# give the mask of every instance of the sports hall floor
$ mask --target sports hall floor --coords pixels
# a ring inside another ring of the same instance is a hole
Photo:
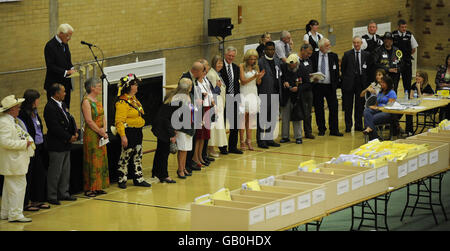
[[[184,231],[190,231],[190,203],[197,197],[204,194],[214,192],[223,187],[233,190],[239,188],[242,183],[255,179],[259,179],[296,170],[300,162],[313,159],[320,163],[356,148],[365,143],[361,132],[344,133],[344,137],[329,136],[327,131],[325,136],[317,136],[315,140],[304,139],[303,144],[298,145],[293,142],[283,144],[278,148],[261,149],[256,147],[256,140],[252,140],[255,151],[245,151],[243,155],[230,154],[225,156],[221,155],[211,166],[196,172],[185,180],[177,179],[176,174],[177,164],[176,155],[169,155],[169,175],[176,180],[176,184],[158,183],[151,178],[151,173],[154,151],[143,155],[144,177],[153,184],[151,188],[134,187],[129,180],[127,189],[122,190],[114,183],[106,190],[108,194],[89,199],[82,193],[76,195],[77,201],[62,201],[60,206],[52,205],[51,209],[34,212],[24,212],[25,216],[33,218],[31,223],[10,223],[4,220],[0,221],[0,231],[70,231],[74,230],[89,231],[93,230],[106,231],[133,231],[148,230],[171,231],[175,230]],[[406,216],[403,222],[399,221],[406,199],[406,188],[393,192],[389,204],[389,215],[388,222],[390,230],[450,230],[450,221],[445,222],[440,208],[435,208],[439,225],[435,224],[430,211],[417,210],[414,217]],[[322,231],[330,230],[345,231],[349,230],[351,222],[351,209],[345,209],[324,218],[321,228]],[[442,196],[447,215],[450,216],[450,179],[448,174],[444,176],[442,188],[443,192]],[[144,130],[144,151],[156,149],[156,139],[148,128]],[[340,131],[344,132],[344,117],[340,107],[339,117]],[[313,115],[313,133],[317,135],[317,131]],[[435,72],[430,72],[430,79],[434,79]]]

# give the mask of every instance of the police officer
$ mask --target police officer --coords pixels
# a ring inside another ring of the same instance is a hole
[[[370,53],[370,61],[373,62],[373,57],[374,59],[373,53],[376,49],[383,45],[383,42],[382,37],[376,34],[377,30],[377,23],[374,21],[370,21],[367,28],[368,32],[368,34],[363,35],[362,38],[363,43],[361,49]],[[370,83],[374,82],[375,78],[375,71],[376,71],[375,67],[372,63],[371,66],[369,66],[367,78],[368,82]]]
[[[374,62],[376,69],[384,69],[387,74],[393,79],[394,85],[394,91],[397,93],[398,84],[400,76],[400,70],[402,65],[403,59],[403,55],[401,50],[393,45],[393,38],[392,33],[386,32],[383,37],[383,46],[381,46],[373,52],[374,58]]]
[[[402,77],[404,90],[409,92],[411,88],[412,70],[412,65],[411,60],[413,59],[412,56],[415,52],[418,45],[416,40],[411,32],[407,30],[407,26],[406,21],[402,19],[398,21],[398,30],[393,32],[392,31],[394,46],[398,48],[402,51],[403,57],[402,59],[403,63],[401,70],[401,75]],[[399,77],[397,80],[394,80],[394,86],[398,86]]]

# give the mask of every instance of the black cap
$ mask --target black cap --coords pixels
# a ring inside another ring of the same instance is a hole
[[[384,36],[383,37],[383,41],[385,39],[389,39],[393,40],[393,36],[391,32],[385,32]]]

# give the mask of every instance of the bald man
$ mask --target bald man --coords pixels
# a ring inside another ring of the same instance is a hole
[[[355,106],[354,113],[355,127],[355,131],[363,131],[363,125],[362,120],[364,109],[364,98],[359,97],[361,93],[368,85],[367,75],[371,65],[370,60],[370,53],[361,49],[362,45],[362,38],[356,35],[353,39],[353,46],[354,48],[344,53],[342,60],[341,68],[343,103],[343,109],[345,113],[345,117],[346,133],[350,132],[353,125],[352,112],[353,114],[353,106]]]

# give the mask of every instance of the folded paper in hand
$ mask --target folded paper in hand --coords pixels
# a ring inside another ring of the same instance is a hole
[[[109,139],[106,139],[102,137],[99,142],[99,147],[101,147],[109,143]]]
[[[320,81],[325,79],[326,76],[321,72],[318,72],[310,74],[310,80],[313,81],[316,79]]]

